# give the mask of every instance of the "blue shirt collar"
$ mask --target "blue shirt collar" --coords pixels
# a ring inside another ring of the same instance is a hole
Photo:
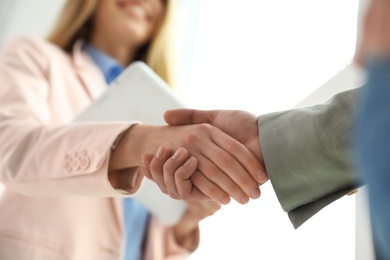
[[[124,68],[124,67],[120,65],[117,61],[108,55],[99,50],[90,44],[86,44],[85,49],[87,52],[91,57],[102,72],[105,78],[107,83],[109,83],[117,77]]]

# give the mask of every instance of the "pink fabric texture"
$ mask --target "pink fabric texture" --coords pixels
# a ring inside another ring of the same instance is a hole
[[[134,122],[86,123],[71,124],[72,118],[86,107],[106,89],[105,80],[96,66],[86,53],[82,51],[80,42],[76,44],[72,55],[68,55],[54,45],[43,40],[29,37],[20,37],[3,46],[0,56],[0,180],[5,186],[5,190],[0,199],[0,259],[65,259],[70,260],[105,259],[120,259],[122,252],[123,235],[121,199],[124,195],[114,190],[107,179],[107,169],[111,148],[118,136],[131,126]],[[184,259],[190,253],[177,245],[171,230],[153,217],[149,224],[144,259]],[[134,188],[128,191],[130,195],[138,189],[142,178],[136,176],[139,180]]]

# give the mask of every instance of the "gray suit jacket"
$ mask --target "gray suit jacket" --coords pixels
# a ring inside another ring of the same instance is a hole
[[[358,98],[358,89],[355,89],[339,93],[326,103],[306,108],[296,109],[264,115],[258,118],[260,141],[267,171],[271,182],[283,209],[287,212],[292,223],[296,229],[312,216],[329,204],[357,188],[359,184],[359,180],[353,169],[352,156],[350,143],[356,102]]]

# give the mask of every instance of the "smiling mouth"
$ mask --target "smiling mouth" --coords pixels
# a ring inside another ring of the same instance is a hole
[[[128,10],[141,18],[146,18],[146,13],[144,9],[138,6],[132,6],[126,9]]]
[[[147,12],[146,11],[143,7],[139,5],[127,4],[121,4],[120,6],[124,11],[127,14],[140,19],[144,19],[147,20],[148,18]]]

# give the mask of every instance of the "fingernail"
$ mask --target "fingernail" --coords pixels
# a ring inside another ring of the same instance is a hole
[[[181,154],[181,151],[179,150],[177,150],[173,155],[171,158],[175,160],[179,158]]]
[[[252,199],[256,199],[260,197],[260,189],[256,188],[255,189],[254,188],[250,194],[250,196]]]
[[[223,198],[222,199],[222,204],[225,205],[229,204],[230,202],[230,197],[225,197]]]
[[[188,159],[184,164],[184,166],[189,167],[191,165],[192,161],[192,157]]]
[[[161,158],[163,154],[163,150],[161,146],[160,146],[157,152],[156,157],[157,158]]]
[[[241,205],[242,204],[246,204],[248,202],[249,198],[245,196],[246,197],[241,197],[240,200]]]
[[[262,184],[266,182],[268,178],[266,174],[262,171],[260,169],[256,174],[257,180]]]

